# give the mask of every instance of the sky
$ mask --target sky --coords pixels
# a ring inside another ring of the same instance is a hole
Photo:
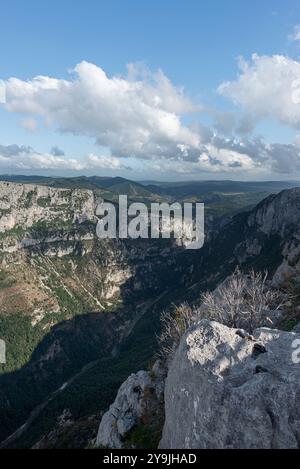
[[[246,2],[239,0],[213,0],[209,2],[194,0],[87,0],[42,2],[38,0],[0,0],[0,173],[55,175],[118,175],[137,180],[237,179],[241,180],[300,179],[300,4],[298,0],[270,0]]]

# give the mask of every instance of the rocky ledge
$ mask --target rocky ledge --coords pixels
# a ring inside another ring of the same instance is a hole
[[[158,411],[163,399],[165,371],[158,360],[150,372],[142,371],[131,375],[121,386],[114,402],[109,409],[104,415],[100,424],[96,442],[96,446],[102,447],[119,449],[123,447],[124,442],[132,430],[136,427],[141,424],[151,425],[153,421],[157,418]]]
[[[257,329],[251,337],[242,330],[232,329],[218,323],[204,320],[192,326],[183,337],[170,367],[165,387],[165,421],[160,448],[300,448],[300,362],[298,364],[296,347],[300,342],[300,334],[263,328]]]

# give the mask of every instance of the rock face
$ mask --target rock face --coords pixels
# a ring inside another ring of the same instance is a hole
[[[250,228],[254,226],[261,232],[268,236],[277,235],[283,240],[283,248],[282,250],[283,260],[274,275],[273,280],[273,286],[279,287],[285,284],[285,282],[292,278],[299,278],[300,274],[300,227],[299,223],[300,215],[300,188],[284,191],[276,196],[271,196],[258,206],[255,212],[249,217],[248,222]]]
[[[159,403],[162,399],[164,390],[164,371],[157,362],[151,372],[141,371],[130,376],[121,386],[114,402],[108,411],[104,415],[100,424],[96,442],[96,446],[119,449],[123,447],[123,441],[131,430],[141,422],[146,423],[150,422],[155,416]]]
[[[249,226],[258,226],[260,230],[267,235],[276,234],[280,235],[280,237],[284,238],[290,234],[291,226],[299,229],[300,207],[300,188],[293,188],[295,189],[285,190],[279,194],[270,196],[259,204],[249,217],[248,222]]]
[[[162,247],[157,240],[129,240],[99,239],[96,235],[96,222],[95,209],[103,200],[97,193],[86,189],[64,189],[28,184],[19,184],[0,181],[0,301],[3,313],[11,313],[21,310],[32,316],[33,324],[37,324],[47,313],[70,313],[70,309],[80,313],[85,310],[103,310],[118,302],[120,298],[131,294],[133,290],[138,293],[151,288],[159,292],[161,281],[158,273],[171,268],[180,250],[172,248],[171,244]],[[164,253],[168,257],[167,262],[160,256]],[[162,278],[169,279],[168,275],[162,274]]]
[[[299,282],[300,278],[300,233],[295,233],[292,239],[285,240],[284,247],[282,253],[284,257],[283,261],[277,269],[274,275],[273,280],[273,286],[280,287],[286,284],[291,278]]]
[[[24,229],[29,228],[40,221],[49,222],[81,223],[85,221],[93,221],[97,201],[92,191],[83,189],[60,189],[42,186],[27,184],[18,184],[6,182],[0,182],[0,234],[20,226]]]
[[[293,362],[293,341],[300,338],[299,334],[263,328],[256,330],[253,336],[245,335],[242,330],[231,329],[218,323],[203,320],[189,329],[182,339],[171,365],[166,382],[165,397],[166,418],[160,448],[300,448],[300,365]]]
[[[270,265],[277,255],[276,266],[276,270],[273,280],[273,286],[278,287],[285,286],[283,285],[292,278],[300,281],[300,188],[295,188],[290,190],[286,190],[276,195],[271,195],[260,203],[249,215],[246,221],[246,229],[241,227],[241,229],[245,229],[242,242],[237,244],[234,250],[234,255],[240,264],[248,261],[252,258],[261,256],[262,254],[266,255],[266,249],[271,254],[269,260]]]

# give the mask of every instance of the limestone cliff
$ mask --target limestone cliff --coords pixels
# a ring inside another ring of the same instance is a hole
[[[256,330],[252,338],[242,337],[237,330],[229,328],[220,324],[204,320],[191,327],[183,337],[168,373],[165,392],[165,403],[166,418],[160,448],[300,448],[300,365],[293,360],[294,341],[300,339],[300,334],[285,332],[264,328]]]

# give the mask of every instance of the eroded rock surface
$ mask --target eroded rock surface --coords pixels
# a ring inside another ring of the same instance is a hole
[[[266,328],[257,329],[252,336],[217,323],[204,320],[189,329],[182,339],[171,365],[166,382],[165,397],[166,418],[160,448],[300,448],[300,365],[293,362],[293,341],[300,338],[299,334],[279,331]]]
[[[164,390],[164,380],[165,376],[164,371],[157,362],[151,372],[141,371],[135,374],[130,375],[128,379],[121,385],[116,398],[110,408],[104,415],[101,421],[96,442],[96,446],[119,449],[123,447],[123,441],[132,429],[140,423],[146,423],[150,421],[155,417],[159,404],[162,399]]]

